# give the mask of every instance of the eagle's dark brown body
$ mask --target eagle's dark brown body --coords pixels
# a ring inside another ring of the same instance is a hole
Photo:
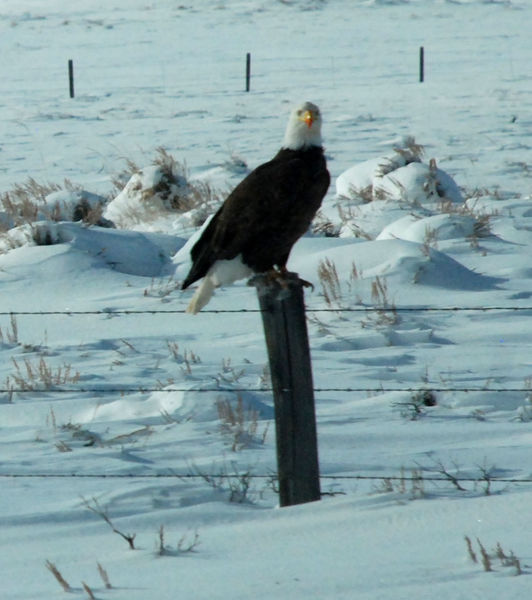
[[[310,146],[300,150],[281,149],[273,159],[263,164],[253,171],[234,189],[214,216],[191,251],[193,265],[183,284],[182,290],[205,275],[217,260],[231,260],[240,255],[243,263],[255,272],[264,272],[275,268],[284,269],[293,245],[308,229],[327,191],[330,181],[322,146]]]

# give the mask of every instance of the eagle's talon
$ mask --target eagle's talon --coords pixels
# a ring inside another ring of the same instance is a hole
[[[310,282],[306,280],[299,278],[299,282],[303,287],[307,288],[311,288],[311,291],[314,292],[315,286]]]
[[[278,270],[272,269],[266,272],[266,277],[270,283],[277,282],[282,289],[288,289],[290,281],[296,281],[302,286],[307,288],[311,288],[311,291],[314,291],[314,285],[310,282],[299,277],[298,275],[287,270],[286,267],[280,267]]]

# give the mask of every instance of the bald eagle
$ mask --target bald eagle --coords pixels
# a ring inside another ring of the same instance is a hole
[[[209,302],[216,287],[228,284],[256,273],[268,273],[277,278],[282,278],[292,246],[308,229],[327,191],[330,181],[322,146],[321,127],[322,121],[319,108],[311,102],[306,102],[291,111],[282,147],[271,160],[259,166],[235,187],[212,218],[191,250],[192,266],[182,285],[182,289],[203,278],[186,311],[195,315]]]

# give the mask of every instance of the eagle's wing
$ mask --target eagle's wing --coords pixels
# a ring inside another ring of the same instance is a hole
[[[191,251],[193,265],[183,285],[183,289],[206,274],[215,261],[235,258],[239,254],[246,254],[254,249],[260,250],[260,244],[276,245],[290,227],[296,229],[293,235],[289,235],[290,245],[286,252],[287,256],[292,244],[308,227],[329,184],[329,174],[324,168],[326,183],[323,176],[316,179],[315,175],[301,158],[296,156],[289,160],[281,160],[277,157],[255,169],[241,182],[237,185],[214,216]]]

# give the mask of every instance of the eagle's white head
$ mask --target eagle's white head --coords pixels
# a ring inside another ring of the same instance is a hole
[[[286,149],[296,150],[300,150],[310,146],[322,146],[321,127],[322,122],[320,110],[316,105],[310,102],[304,102],[303,104],[294,108],[291,113],[288,122],[282,147]]]

